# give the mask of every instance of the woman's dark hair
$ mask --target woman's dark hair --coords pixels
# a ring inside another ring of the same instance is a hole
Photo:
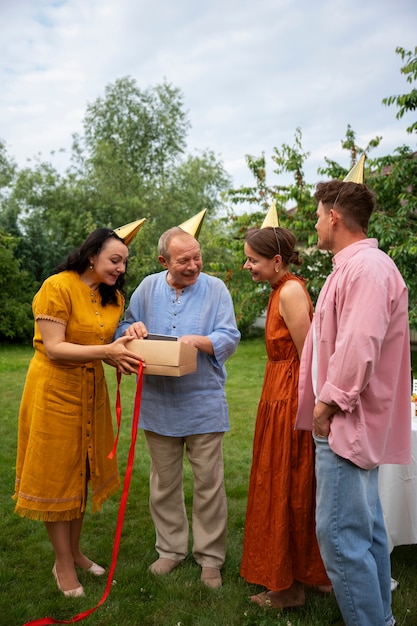
[[[250,228],[245,235],[245,242],[256,252],[266,258],[271,259],[278,254],[280,255],[284,264],[287,265],[292,264],[298,266],[303,262],[299,255],[298,251],[294,250],[296,239],[292,232],[288,229],[279,227],[265,227],[263,228]]]
[[[125,244],[124,240],[117,235],[114,231],[108,228],[100,228],[93,231],[78,248],[69,253],[65,260],[55,268],[55,273],[70,270],[75,271],[81,275],[87,268],[90,264],[90,257],[99,254],[105,242],[110,238],[114,238]],[[120,274],[115,284],[112,287],[101,282],[98,287],[101,298],[101,302],[104,307],[107,304],[118,304],[118,293],[124,294],[125,274]]]

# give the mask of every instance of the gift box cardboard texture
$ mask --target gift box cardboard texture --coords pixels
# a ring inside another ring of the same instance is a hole
[[[195,372],[197,368],[197,356],[198,350],[193,346],[178,341],[146,340],[132,340],[126,343],[126,348],[142,357],[147,365],[143,368],[144,375],[150,375],[173,376],[178,377],[190,373]]]

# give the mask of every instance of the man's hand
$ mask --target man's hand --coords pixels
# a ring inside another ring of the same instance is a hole
[[[144,323],[140,321],[135,322],[128,327],[124,333],[124,336],[128,336],[131,339],[143,339],[147,337],[148,333],[147,329]]]
[[[318,401],[314,408],[313,417],[313,432],[316,437],[321,438],[327,438],[330,432],[331,420],[333,414],[337,411],[339,407],[334,404],[331,405]]]

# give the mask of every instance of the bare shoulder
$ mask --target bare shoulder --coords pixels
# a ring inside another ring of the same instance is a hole
[[[311,302],[303,285],[297,280],[289,280],[281,287],[280,298],[280,311],[284,318],[291,316],[295,316],[307,314],[308,316],[311,306]]]
[[[307,299],[307,295],[304,287],[299,280],[295,279],[290,279],[285,282],[281,289],[280,295],[281,299],[300,298]]]

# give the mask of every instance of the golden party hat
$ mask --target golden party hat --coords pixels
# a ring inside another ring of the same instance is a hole
[[[279,221],[276,207],[276,203],[274,199],[268,211],[262,224],[261,228],[272,227],[279,227]]]
[[[203,209],[203,210],[194,216],[190,218],[178,226],[183,230],[194,237],[195,239],[199,239],[198,238],[202,225],[207,209]]]
[[[364,184],[364,166],[366,155],[362,154],[359,160],[352,168],[343,180],[343,182],[352,182],[360,184]]]
[[[146,218],[142,218],[142,219],[132,222],[120,227],[114,229],[114,232],[121,238],[122,238],[128,247],[146,220]]]

